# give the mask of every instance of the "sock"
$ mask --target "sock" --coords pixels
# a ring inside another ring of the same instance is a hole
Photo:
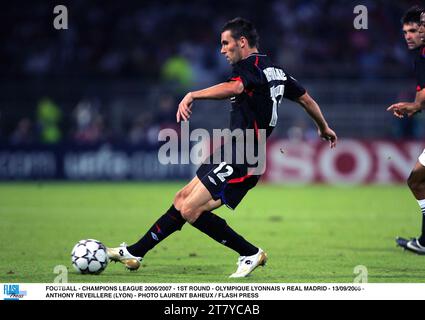
[[[239,253],[240,256],[250,256],[258,253],[259,249],[251,244],[238,234],[231,228],[227,224],[225,220],[214,214],[211,212],[207,211],[203,212],[193,225],[196,228],[209,236],[213,239],[222,244],[230,248]]]
[[[160,242],[176,231],[181,230],[186,221],[182,217],[180,212],[172,205],[168,211],[161,217],[157,221],[140,240],[136,243],[132,245],[127,247],[129,253],[137,257],[144,257],[146,253],[154,247]]]
[[[425,247],[425,200],[418,200],[418,203],[421,209],[422,213],[422,232],[421,236],[418,240],[420,244],[420,245]]]

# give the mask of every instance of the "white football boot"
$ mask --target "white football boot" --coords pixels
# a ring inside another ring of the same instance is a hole
[[[267,254],[261,249],[259,249],[258,253],[254,255],[250,256],[243,256],[239,257],[238,262],[237,261],[238,268],[236,272],[232,274],[229,278],[241,278],[246,277],[259,266],[265,266],[265,265],[267,261]]]
[[[108,256],[111,261],[123,263],[127,269],[133,271],[137,270],[140,266],[142,258],[140,257],[136,257],[130,254],[127,249],[127,245],[126,243],[122,243],[119,247],[115,248],[107,248],[107,252]]]

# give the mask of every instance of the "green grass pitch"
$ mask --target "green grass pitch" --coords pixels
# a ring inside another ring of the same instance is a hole
[[[129,272],[120,264],[110,264],[100,276],[78,275],[70,264],[70,253],[76,241],[94,237],[108,246],[115,246],[122,242],[133,243],[169,208],[175,193],[183,184],[115,183],[66,183],[2,183],[0,187],[0,244],[1,248],[0,283],[52,283],[57,275],[52,271],[56,265],[66,265],[69,271],[69,282],[140,283],[221,283],[228,282],[269,283],[350,283],[355,279],[354,268],[359,265],[367,266],[369,283],[425,282],[425,257],[417,256],[395,247],[394,236],[414,236],[419,233],[421,219],[419,207],[407,188],[403,186],[338,187],[324,186],[295,187],[260,185],[250,192],[235,212],[222,208],[216,211],[238,232],[269,254],[268,266],[256,270],[250,278],[233,280],[227,277],[236,270],[237,254],[215,242],[189,225],[160,244],[145,257],[142,268],[135,272]]]

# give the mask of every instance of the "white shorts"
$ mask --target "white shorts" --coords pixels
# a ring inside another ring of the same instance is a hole
[[[425,167],[425,149],[421,155],[420,155],[418,159],[421,164]]]

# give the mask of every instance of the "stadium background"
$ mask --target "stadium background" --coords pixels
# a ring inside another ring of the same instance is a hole
[[[415,1],[364,1],[370,13],[368,30],[356,30],[353,26],[355,2],[329,1],[268,1],[259,5],[254,1],[232,1],[220,2],[196,1],[184,4],[178,1],[156,2],[116,1],[89,2],[77,0],[62,3],[68,7],[69,30],[56,30],[53,26],[53,5],[48,2],[33,1],[4,6],[1,15],[2,45],[0,49],[0,73],[2,80],[0,100],[0,180],[60,179],[83,180],[168,180],[189,179],[194,168],[177,166],[160,166],[157,161],[158,131],[164,128],[177,128],[175,121],[176,106],[186,92],[225,80],[231,68],[219,53],[219,32],[224,22],[235,16],[245,16],[255,23],[261,36],[261,48],[303,83],[320,104],[327,118],[340,137],[340,146],[336,152],[328,153],[318,139],[313,124],[299,107],[289,102],[283,103],[280,109],[280,121],[269,148],[268,170],[265,181],[284,183],[390,183],[403,181],[423,146],[420,142],[425,136],[422,116],[403,121],[394,120],[384,109],[394,102],[413,99],[415,92],[412,61],[401,35],[400,17]],[[214,102],[197,102],[190,128],[226,128],[228,121],[229,102],[224,101]]]

